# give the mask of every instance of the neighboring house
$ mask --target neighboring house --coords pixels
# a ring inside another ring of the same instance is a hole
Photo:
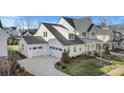
[[[49,55],[49,45],[48,44],[42,37],[38,36],[23,36],[19,42],[20,52],[24,55],[29,58],[36,57],[36,56]]]
[[[120,49],[124,49],[124,25],[121,25],[117,26],[114,30],[116,38],[116,40],[118,40],[119,47]]]
[[[64,50],[69,51],[69,56],[71,57],[75,57],[82,54],[83,53],[87,52],[86,51],[84,42],[79,39],[75,34],[74,32],[69,30],[65,27],[63,25],[55,24],[43,23],[35,34],[35,36],[42,36],[45,40],[49,42],[50,49],[49,52],[50,50],[50,55],[55,57],[60,58],[62,57],[62,54]]]
[[[3,27],[3,30],[7,32],[5,33],[7,33],[11,36],[21,36],[21,34],[19,30],[18,31],[17,27]]]
[[[21,36],[21,34],[19,30],[18,31],[17,27],[14,26],[10,27],[3,27],[1,20],[0,21],[0,26],[8,35],[13,36]]]
[[[8,56],[7,43],[7,41],[9,36],[5,31],[0,28],[0,57],[4,57]]]
[[[26,29],[22,34],[22,36],[33,36],[37,30],[38,29]]]
[[[96,38],[98,39],[104,42],[104,43],[110,41],[114,40],[113,39],[113,34],[112,29],[109,29],[109,27],[96,26],[96,35],[97,33]]]

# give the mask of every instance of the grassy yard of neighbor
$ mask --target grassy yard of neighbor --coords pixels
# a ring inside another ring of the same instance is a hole
[[[122,59],[117,56],[111,55],[107,55],[103,58],[105,59],[113,62],[117,61],[122,62]]]
[[[103,66],[101,66],[96,63],[98,60],[94,59],[84,59],[86,60],[82,59],[84,60],[79,60],[82,62],[78,64],[70,67],[66,69],[68,70],[65,71],[65,73],[67,73],[74,76],[96,76],[104,74],[104,72],[103,72],[99,69]]]
[[[113,70],[114,69],[115,69],[119,66],[117,65],[110,65],[100,68],[101,71],[105,73],[107,73]]]
[[[8,45],[8,50],[13,51],[19,51],[19,46],[17,45]]]

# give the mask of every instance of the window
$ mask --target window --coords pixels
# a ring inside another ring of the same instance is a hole
[[[42,46],[40,46],[39,49],[42,49]]]
[[[82,49],[80,46],[79,50],[81,51]]]
[[[35,47],[33,47],[33,50],[38,49]]]
[[[84,37],[86,37],[86,33],[83,32],[82,35]]]
[[[95,32],[92,32],[92,37],[94,37],[95,36]]]
[[[63,51],[61,50],[63,49],[59,48],[60,51]]]
[[[69,34],[69,38],[70,40],[74,40],[74,34]]]
[[[24,44],[22,44],[22,50],[24,50]]]
[[[74,47],[74,52],[76,52],[76,47]]]
[[[30,49],[31,51],[31,46]]]
[[[70,47],[68,47],[68,52],[70,52]]]
[[[43,32],[43,36],[46,37],[47,37],[47,32]]]

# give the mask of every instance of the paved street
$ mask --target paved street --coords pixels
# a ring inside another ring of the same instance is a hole
[[[18,60],[18,63],[28,71],[28,72],[34,74],[32,75],[41,76],[66,76],[66,74],[63,74],[65,73],[58,71],[60,70],[55,69],[55,63],[56,63],[61,59],[54,58],[56,57],[46,56],[40,56],[42,57],[38,57],[29,59]]]

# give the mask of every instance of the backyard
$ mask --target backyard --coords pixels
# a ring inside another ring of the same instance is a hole
[[[17,45],[8,45],[8,50],[11,51],[19,51],[19,46]]]

